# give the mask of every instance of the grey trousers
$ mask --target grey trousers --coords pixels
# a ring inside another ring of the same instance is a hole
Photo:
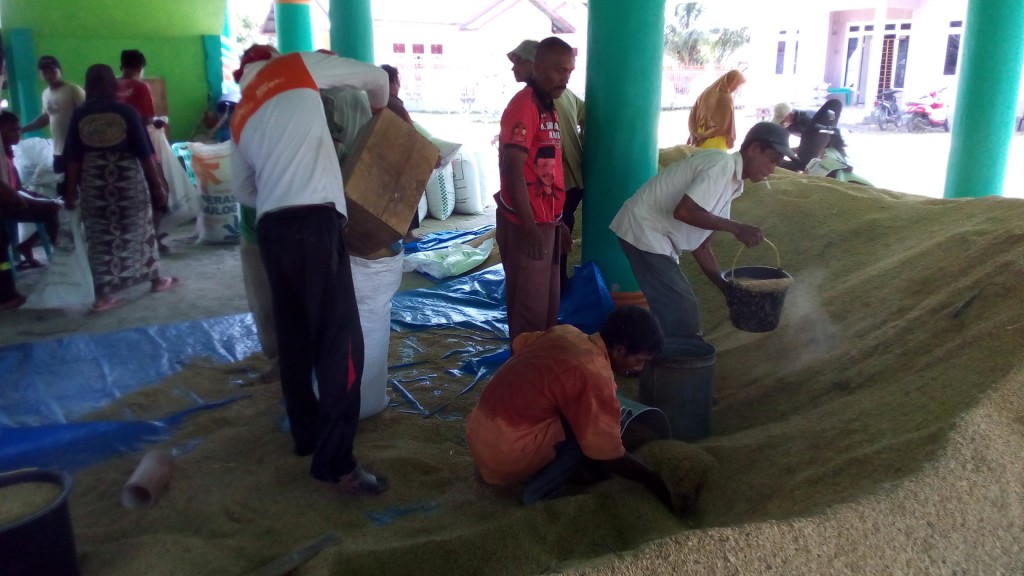
[[[646,252],[619,238],[619,242],[642,292],[647,300],[649,309],[658,321],[667,343],[682,339],[691,339],[700,334],[700,314],[696,297],[688,280],[682,272],[678,263],[669,256]]]

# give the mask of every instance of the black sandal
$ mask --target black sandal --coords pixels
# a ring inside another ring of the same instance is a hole
[[[18,262],[15,266],[16,271],[25,271],[31,269],[45,268],[44,264],[33,258],[29,258]]]

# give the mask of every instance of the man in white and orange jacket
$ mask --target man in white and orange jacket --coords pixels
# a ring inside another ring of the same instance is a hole
[[[386,106],[389,95],[388,74],[376,66],[319,52],[280,54],[272,46],[254,45],[243,54],[236,76],[243,94],[231,121],[233,148],[231,164],[234,192],[238,202],[256,209],[256,228],[260,254],[269,280],[279,356],[282,388],[296,453],[301,456],[312,454],[311,475],[319,481],[349,493],[379,493],[387,489],[387,482],[364,470],[353,455],[353,444],[358,422],[364,347],[349,260],[341,229],[347,218],[342,176],[318,90],[343,86],[366,91],[375,114]],[[319,399],[314,394],[312,378],[315,370]]]

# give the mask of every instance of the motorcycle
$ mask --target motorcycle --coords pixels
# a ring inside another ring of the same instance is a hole
[[[881,130],[886,130],[889,124],[893,124],[897,127],[901,126],[903,118],[895,95],[902,90],[886,88],[879,92],[874,103],[876,120],[878,125]]]
[[[909,132],[922,133],[937,127],[946,132],[950,131],[948,108],[940,96],[947,88],[931,92],[913,101],[907,102],[905,115],[907,119],[907,128]]]
[[[784,162],[779,166],[796,171],[802,171],[806,174],[833,178],[841,181],[865,185],[873,186],[869,181],[853,173],[853,168],[846,153],[846,143],[838,126],[838,121],[842,108],[842,103],[838,100],[829,100],[813,115],[809,111],[795,110],[782,121],[791,133],[800,136],[801,141],[796,151],[799,159]]]

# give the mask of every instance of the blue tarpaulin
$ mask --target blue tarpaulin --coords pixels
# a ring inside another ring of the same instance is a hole
[[[494,333],[504,337],[508,336],[505,300],[505,276],[500,264],[478,272],[427,288],[396,294],[392,302],[392,328],[396,330],[454,327]],[[597,332],[614,306],[611,296],[596,265],[589,263],[576,267],[571,281],[560,302],[559,323],[571,324],[588,333]]]
[[[434,232],[416,242],[409,243],[404,245],[404,250],[406,254],[435,250],[447,247],[455,243],[465,243],[486,233],[493,229],[495,225],[486,225],[475,229],[469,230],[455,230]]]
[[[153,384],[180,370],[188,360],[201,357],[224,363],[239,361],[260,349],[250,314],[244,314],[175,324],[137,328],[104,334],[83,334],[50,341],[21,344],[0,348],[0,472],[30,465],[58,464],[73,469],[112,455],[133,451],[148,442],[167,438],[169,428],[194,411],[218,407],[238,397],[215,403],[202,404],[158,422],[115,422],[73,423],[82,416],[109,404],[118,397]],[[500,265],[435,286],[397,294],[393,300],[392,323],[394,331],[459,327],[494,334],[495,338],[507,338],[504,298],[504,275]],[[561,304],[560,322],[574,325],[587,332],[596,332],[614,305],[596,266],[588,264],[578,268]],[[474,378],[458,395],[464,395],[495,371],[508,357],[508,348],[487,347],[463,362],[457,372]],[[430,411],[420,408],[425,415],[434,415],[448,404]]]

